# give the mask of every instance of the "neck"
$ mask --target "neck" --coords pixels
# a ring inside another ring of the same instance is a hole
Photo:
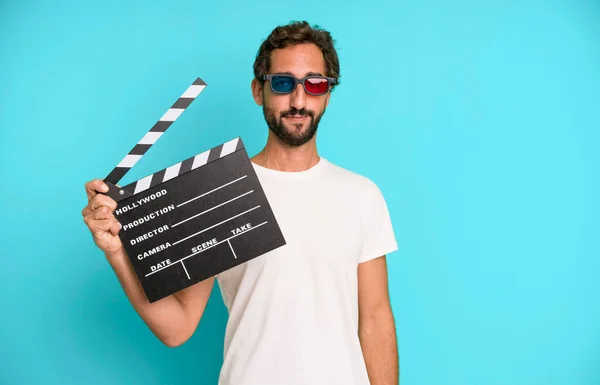
[[[316,148],[316,136],[304,145],[296,147],[291,147],[286,145],[269,130],[267,142],[263,149],[251,159],[252,162],[263,167],[280,171],[293,172],[298,172],[307,170],[314,166],[318,163],[320,158]]]

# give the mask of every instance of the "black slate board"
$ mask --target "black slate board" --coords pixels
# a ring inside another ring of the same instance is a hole
[[[203,280],[285,245],[285,240],[242,142],[238,137],[235,141],[235,150],[222,156],[225,145],[218,146],[205,153],[181,162],[177,165],[178,175],[166,181],[150,185],[150,181],[164,180],[166,169],[121,188],[106,182],[111,188],[108,194],[119,203],[114,215],[123,226],[119,234],[120,238],[149,301],[154,302]],[[135,188],[144,183],[143,179],[148,181],[144,190],[135,194]],[[203,159],[205,163],[199,166],[193,164],[198,158]],[[230,149],[233,141],[226,144]]]

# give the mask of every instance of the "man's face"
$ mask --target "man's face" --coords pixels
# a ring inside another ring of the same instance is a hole
[[[318,124],[328,104],[330,93],[320,96],[308,95],[300,83],[290,94],[278,94],[271,91],[269,81],[265,81],[262,92],[256,90],[255,95],[256,102],[263,105],[263,113],[270,130],[286,144],[290,146],[301,146],[313,138],[317,130]],[[273,50],[271,57],[271,67],[268,74],[287,74],[300,78],[309,75],[325,75],[325,62],[321,51],[315,44],[302,44],[282,49]]]

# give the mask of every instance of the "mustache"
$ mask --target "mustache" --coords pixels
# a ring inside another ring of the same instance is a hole
[[[300,109],[292,108],[291,109],[281,112],[280,115],[281,118],[286,117],[300,117],[309,116],[314,118],[314,112],[305,108]]]

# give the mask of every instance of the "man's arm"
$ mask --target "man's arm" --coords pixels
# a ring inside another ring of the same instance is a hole
[[[130,263],[118,234],[121,228],[120,224],[113,214],[117,204],[113,199],[97,192],[108,192],[108,187],[101,181],[97,179],[86,183],[85,187],[88,200],[88,204],[82,211],[82,216],[92,235],[95,243],[104,253],[115,273],[131,304],[152,332],[166,345],[170,347],[176,347],[187,341],[197,328],[205,308],[214,284],[214,276],[153,303],[149,303],[141,285]]]
[[[395,323],[389,298],[386,256],[382,256],[358,265],[358,289],[359,311],[359,337],[371,385],[399,385],[399,362]]]
[[[210,296],[214,283],[215,278],[211,277],[153,303],[149,303],[141,285],[129,261],[125,251],[121,251],[113,255],[105,254],[132,306],[154,335],[164,344],[169,347],[177,347],[186,342],[193,334],[198,326]]]

